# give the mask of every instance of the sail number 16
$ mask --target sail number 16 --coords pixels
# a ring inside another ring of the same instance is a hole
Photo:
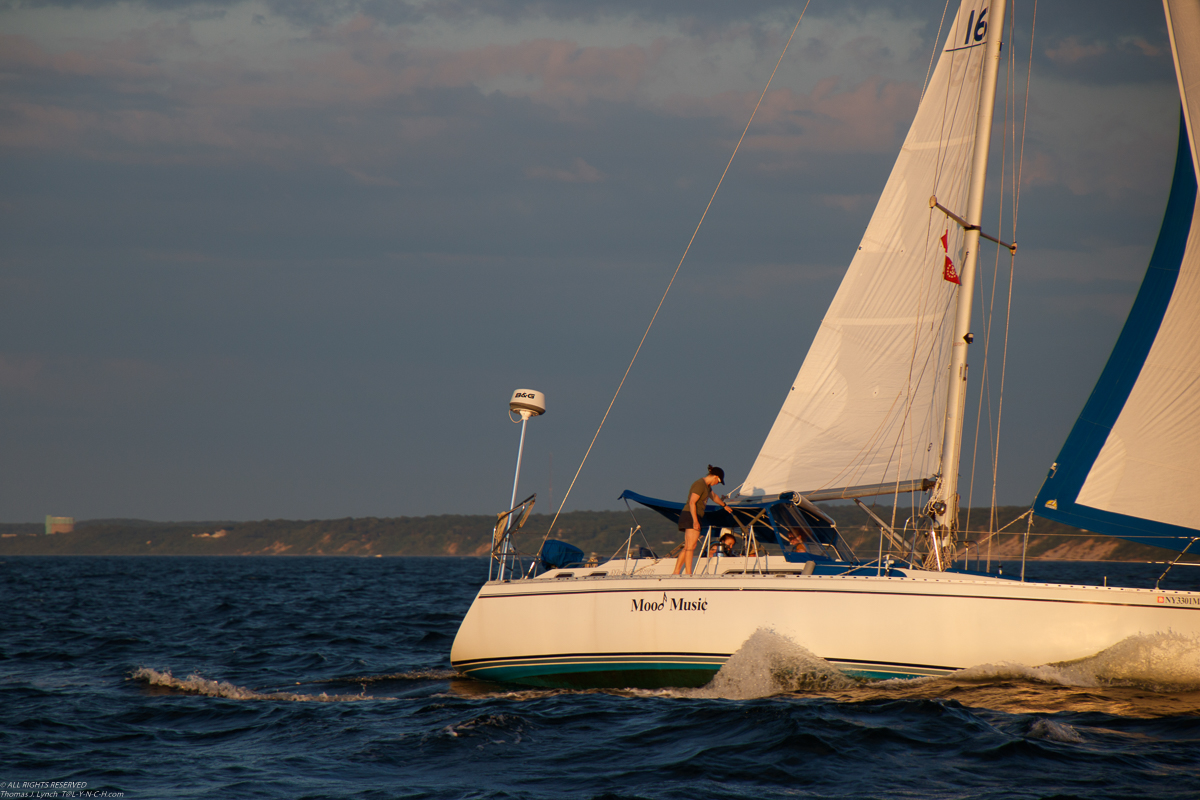
[[[975,13],[973,9],[968,20],[966,37],[964,40],[964,45],[970,44],[973,36],[975,42],[981,42],[985,38],[987,31],[987,23],[985,19],[988,9],[984,7],[979,13],[979,17],[977,23],[975,20]]]

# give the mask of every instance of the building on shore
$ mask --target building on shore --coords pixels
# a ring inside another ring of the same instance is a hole
[[[67,533],[74,532],[74,517],[64,517],[47,515],[45,519],[45,534]]]

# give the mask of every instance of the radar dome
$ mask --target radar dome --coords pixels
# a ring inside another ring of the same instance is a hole
[[[545,413],[546,407],[544,394],[540,391],[525,389],[519,389],[514,392],[510,401],[510,411],[515,412],[526,418],[540,415]]]

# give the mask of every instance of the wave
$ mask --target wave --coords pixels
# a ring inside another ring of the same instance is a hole
[[[1200,637],[1170,632],[1134,635],[1094,655],[1071,661],[1032,666],[1008,662],[973,666],[942,677],[877,680],[853,678],[789,638],[770,629],[758,629],[726,663],[710,682],[699,689],[671,691],[675,695],[702,698],[749,699],[792,693],[868,693],[873,696],[903,695],[915,692],[923,696],[938,696],[948,684],[993,685],[1012,681],[1084,689],[1124,688],[1165,694],[1200,690]],[[1060,731],[1035,731],[1034,736],[1061,740],[1070,735]]]
[[[860,683],[844,674],[831,664],[795,642],[771,629],[760,628],[731,656],[709,683],[702,687],[681,693],[687,696],[702,698],[750,699],[797,692],[828,692],[845,691]]]
[[[1170,632],[1134,635],[1094,655],[1072,661],[1052,663],[1033,667],[1011,663],[979,665],[955,672],[950,677],[956,680],[986,682],[1015,679],[1080,688],[1120,687],[1145,689],[1157,692],[1171,692],[1200,689],[1200,637]]]
[[[1028,733],[1029,738],[1065,743],[1076,744],[1085,742],[1085,738],[1070,725],[1050,719],[1036,719],[1030,727]]]
[[[155,687],[178,693],[241,700],[263,700],[297,702],[345,702],[380,699],[365,694],[353,695],[307,694],[288,692],[260,692],[226,682],[212,680],[193,674],[185,678],[175,678],[170,671],[162,672],[144,667],[138,669],[131,675],[131,679]]]
[[[518,744],[522,741],[527,724],[521,716],[501,713],[497,714],[486,714],[446,726],[441,732],[452,738],[467,736],[484,735],[495,743],[507,743],[508,740],[496,737],[501,736],[513,736],[511,743]]]
[[[403,674],[353,681],[359,683],[381,680],[452,679],[452,693],[508,698],[519,701],[563,694],[607,693],[625,696],[744,700],[790,694],[840,695],[847,699],[956,698],[969,704],[1002,705],[1008,701],[990,694],[1017,681],[1031,690],[1038,686],[1057,686],[1078,689],[1133,689],[1166,695],[1200,691],[1200,637],[1168,632],[1134,635],[1094,655],[1072,661],[1033,666],[1010,662],[980,664],[938,677],[893,678],[881,680],[851,677],[798,643],[770,628],[760,628],[732,655],[707,685],[693,689],[675,688],[653,689],[501,689],[466,678],[456,682],[454,671]],[[1013,704],[1040,708],[1052,698],[1036,694],[1011,699]],[[1036,730],[1030,736],[1065,741],[1063,732]],[[969,687],[978,687],[965,696],[961,692]]]
[[[342,678],[334,678],[310,682],[322,684],[345,684],[360,685],[389,682],[426,681],[444,681],[459,677],[457,670],[442,668],[430,668],[380,675],[357,676]]]

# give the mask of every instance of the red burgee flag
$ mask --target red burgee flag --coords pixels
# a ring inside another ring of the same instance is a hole
[[[961,283],[952,261],[948,255],[948,229],[941,238],[941,242],[946,253],[945,260],[943,278],[947,281],[961,286]]]

